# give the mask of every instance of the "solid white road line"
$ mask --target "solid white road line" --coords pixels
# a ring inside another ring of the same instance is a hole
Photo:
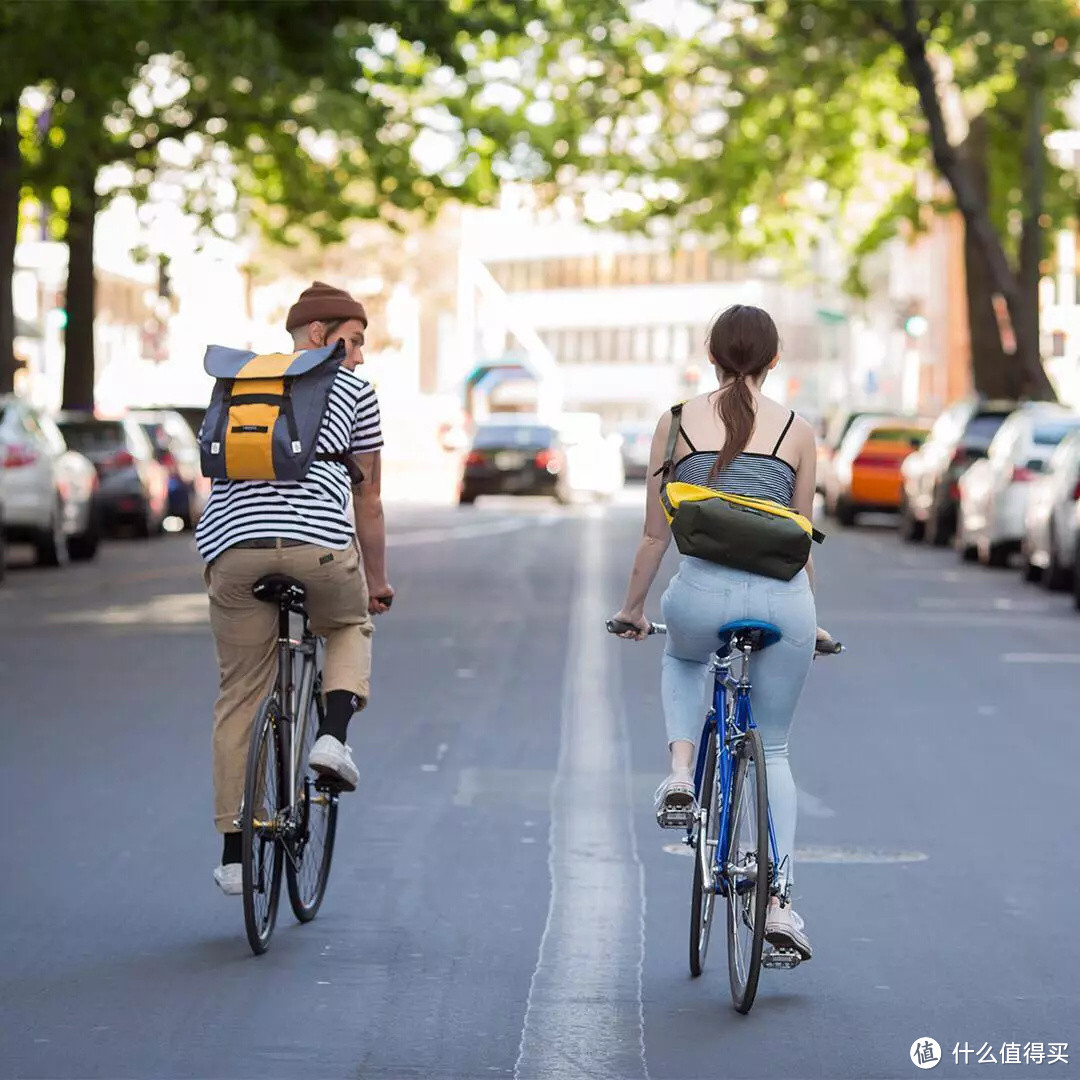
[[[529,992],[515,1077],[521,1080],[646,1080],[641,980],[644,955],[644,880],[632,824],[628,744],[608,689],[601,586],[604,557],[599,520],[583,522],[583,548],[571,620],[558,764],[550,798],[549,865],[551,893],[548,915]]]

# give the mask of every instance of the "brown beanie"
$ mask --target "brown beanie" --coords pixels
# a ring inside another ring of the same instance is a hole
[[[295,304],[289,310],[286,321],[286,330],[290,332],[297,328],[315,321],[326,322],[339,320],[358,319],[367,327],[368,321],[363,305],[351,297],[347,292],[320,281],[315,281],[311,286],[303,291]]]

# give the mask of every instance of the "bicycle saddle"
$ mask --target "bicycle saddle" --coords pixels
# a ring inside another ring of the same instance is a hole
[[[285,599],[292,604],[303,604],[306,597],[306,587],[297,579],[284,574],[272,573],[264,576],[257,580],[252,587],[252,593],[255,598],[261,601],[279,604]]]
[[[780,641],[783,635],[780,629],[772,624],[757,620],[739,620],[727,624],[720,629],[718,636],[725,641],[729,641],[738,649],[743,649],[748,644],[754,652],[759,651]]]

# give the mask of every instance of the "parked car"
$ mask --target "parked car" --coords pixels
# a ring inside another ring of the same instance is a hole
[[[985,457],[992,440],[1001,426],[1017,406],[1013,402],[965,401],[952,406],[938,417],[922,447],[906,459],[901,467],[902,485],[899,528],[902,537],[910,541],[925,539],[936,546],[946,546],[955,536],[959,507],[959,478],[973,463]]]
[[[1062,440],[1050,459],[1047,472],[1032,485],[1028,501],[1022,549],[1024,575],[1028,581],[1041,581],[1050,591],[1069,588],[1076,566],[1075,560],[1080,536],[1080,431],[1076,428]]]
[[[619,425],[618,432],[623,439],[621,449],[625,478],[630,479],[645,479],[647,476],[653,435],[655,430],[655,423],[635,422]]]
[[[1002,424],[990,445],[986,457],[972,465],[959,480],[960,506],[956,542],[957,548],[965,559],[975,559],[992,566],[1005,566],[1012,554],[1020,550],[1024,532],[1028,498],[1034,481],[1047,470],[1050,457],[1065,436],[1080,427],[1080,416],[1059,405],[1048,403],[1029,403],[1021,406]]]
[[[816,492],[824,496],[827,492],[833,461],[850,429],[857,421],[868,418],[888,419],[888,415],[879,410],[845,410],[834,413],[826,425],[824,436],[817,441]]]
[[[188,530],[195,526],[209,497],[211,482],[202,475],[198,441],[189,423],[178,410],[136,411],[130,415],[140,424],[152,443],[156,460],[167,469],[169,475],[168,488],[168,515],[180,518]]]
[[[598,415],[593,421],[585,421],[580,414],[566,414],[553,423],[522,414],[497,414],[477,427],[464,466],[458,502],[469,506],[478,496],[493,494],[553,496],[558,502],[569,503],[582,493],[607,498],[622,485],[624,477],[618,445],[600,431]]]
[[[100,531],[96,500],[97,478],[92,465],[84,456],[70,449],[54,421],[15,394],[0,395],[0,459],[3,465],[4,540],[33,544],[39,565],[60,566],[70,559],[93,559],[99,545]]]
[[[4,473],[5,469],[2,458],[0,458],[0,582],[2,582],[6,572],[6,541],[4,525]]]
[[[929,430],[928,422],[897,417],[885,420],[875,417],[863,417],[852,425],[832,461],[825,494],[826,508],[844,526],[854,525],[859,514],[865,512],[896,512],[900,506],[902,462],[923,444]]]
[[[168,470],[155,460],[153,446],[140,424],[130,417],[103,419],[86,412],[66,412],[58,416],[58,424],[69,443],[89,458],[97,472],[99,480],[99,500],[103,523],[110,528],[122,525],[131,526],[137,535],[147,537],[160,531],[168,506]]]

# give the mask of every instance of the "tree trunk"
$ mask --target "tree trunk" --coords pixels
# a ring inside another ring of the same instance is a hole
[[[94,187],[95,171],[90,168],[81,188],[72,188],[67,230],[67,242],[69,257],[66,296],[67,324],[65,335],[65,362],[62,403],[64,409],[93,409],[95,376],[94,323],[96,282],[95,277],[93,236],[98,200]]]
[[[1043,248],[1043,230],[1040,220],[1043,212],[1046,156],[1043,137],[1044,90],[1033,78],[1029,84],[1030,104],[1027,119],[1028,128],[1024,151],[1023,178],[1026,200],[1020,247],[1019,270],[1020,300],[1013,318],[1019,348],[1028,347],[1041,357],[1039,296],[1040,266]],[[1024,384],[1023,390],[1027,397],[1055,400],[1056,396],[1047,380],[1045,386]]]
[[[958,207],[964,218],[967,232],[981,248],[988,275],[995,289],[1006,301],[1017,342],[1013,363],[1019,368],[1019,381],[1031,397],[1053,399],[1055,395],[1042,364],[1037,334],[1033,341],[1030,335],[1031,316],[1030,301],[1010,265],[1000,238],[991,221],[986,202],[979,195],[966,164],[948,138],[934,73],[926,53],[926,40],[918,29],[918,8],[915,0],[900,0],[904,25],[889,27],[903,49],[912,83],[917,91],[924,116],[927,120],[935,165],[951,187]],[[1037,294],[1035,300],[1037,320]]]
[[[21,166],[16,102],[4,102],[0,107],[0,393],[12,391],[14,384],[14,315],[12,281],[18,227]]]
[[[1021,380],[1015,358],[1004,352],[992,303],[995,290],[981,243],[965,220],[964,253],[970,348],[974,387],[978,394],[995,399],[1015,399],[1021,391]],[[985,204],[989,203],[989,187],[987,117],[983,113],[971,121],[968,136],[960,149],[974,187]]]

